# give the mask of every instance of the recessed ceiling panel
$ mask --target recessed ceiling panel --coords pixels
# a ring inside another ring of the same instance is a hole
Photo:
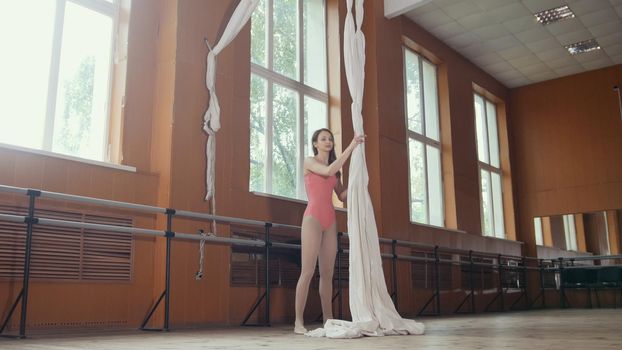
[[[622,0],[432,0],[406,13],[405,15],[510,88],[622,63]],[[575,17],[567,16],[563,20],[545,25],[538,22],[535,13],[564,6],[573,13]],[[589,52],[572,55],[564,46],[594,40],[600,48]],[[384,0],[406,2],[419,0]]]

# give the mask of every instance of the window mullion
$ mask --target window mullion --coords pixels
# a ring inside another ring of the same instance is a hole
[[[251,63],[251,72],[266,79],[276,82],[280,85],[287,87],[293,90],[301,91],[303,93],[307,96],[312,97],[318,100],[323,102],[328,103],[328,94],[312,87],[301,83],[290,78],[275,72],[269,70],[254,63]]]
[[[426,136],[426,126],[425,103],[425,97],[423,77],[423,66],[421,57],[416,54],[417,59],[418,71],[419,95],[420,93],[419,99],[420,101],[419,106],[421,118],[421,135]]]
[[[266,152],[265,157],[265,185],[264,187],[267,193],[272,193],[272,188],[273,152],[273,139],[272,135],[273,131],[273,81],[266,76],[259,74],[258,75],[266,78],[267,87],[266,98],[266,129],[265,148]],[[273,14],[273,0],[267,0],[268,6],[266,13],[267,19],[267,61],[266,63],[269,70],[273,70],[273,33],[274,29]],[[251,69],[254,66],[251,62]]]
[[[303,169],[304,149],[301,143],[304,137],[304,94],[299,89],[298,93],[299,97],[298,103],[297,124],[297,138],[296,142],[298,149],[298,161],[296,181],[297,193],[298,198],[303,198],[302,192],[305,190],[302,185],[303,181]],[[297,32],[298,44],[298,53],[297,51],[299,67],[299,81],[304,87],[304,42],[303,38],[304,34],[303,25],[303,5],[302,0],[298,0],[298,28]]]
[[[45,123],[42,148],[44,150],[51,151],[53,144],[54,121],[55,115],[60,64],[60,59],[62,43],[64,18],[66,2],[65,0],[57,0],[54,28],[50,69],[48,84],[48,90]]]
[[[408,79],[406,63],[406,54],[407,50],[403,45],[402,50],[402,60],[404,103],[404,113],[406,117],[404,121],[407,135],[406,142],[407,153],[408,167],[408,179],[409,217],[409,221],[413,222],[413,213],[412,204],[413,202],[411,186],[411,163],[410,140],[415,137],[415,133],[409,129],[408,100]]]
[[[479,160],[479,164],[480,168],[485,169],[485,170],[499,174],[500,178],[502,175],[502,170],[484,162],[480,161]]]
[[[272,193],[272,181],[271,181],[273,174],[272,175],[273,167],[273,84],[271,81],[267,81],[267,92],[266,103],[267,107],[266,122],[266,136],[265,140],[266,144],[265,147],[266,151],[265,158],[266,163],[265,166],[265,188],[268,193]]]
[[[304,101],[305,95],[299,92],[299,105],[297,118],[298,134],[297,140],[298,154],[297,184],[297,188],[298,198],[304,198],[303,174],[304,152],[306,141],[304,138]]]
[[[115,11],[116,3],[110,3],[106,1],[96,0],[67,0],[76,4],[108,16],[112,17],[115,15]]]
[[[296,187],[297,187],[298,198],[304,198],[304,181],[303,176],[304,150],[307,140],[304,140],[304,126],[305,128],[304,117],[305,114],[304,105],[305,94],[300,90],[298,90],[298,142],[296,142],[298,149],[298,163]],[[298,74],[300,85],[306,88],[304,74],[305,61],[304,58],[305,43],[304,38],[304,13],[303,0],[298,0],[298,64]]]
[[[273,13],[273,0],[266,0],[268,3],[268,8],[266,12],[267,20],[268,27],[266,31],[267,35],[267,61],[266,63],[269,71],[273,71],[273,44],[274,46],[273,39],[274,30]],[[254,66],[251,64],[251,68]]]
[[[408,185],[409,207],[409,219],[412,223],[413,219],[413,212],[412,207],[413,203],[412,190],[412,185],[411,178],[412,180],[411,165],[411,154],[410,145],[411,139],[410,135],[407,135],[407,139],[406,143],[408,160]]]
[[[430,224],[430,197],[429,182],[428,169],[429,167],[427,153],[427,146],[424,142],[423,145],[423,163],[425,167],[424,170],[425,185],[426,205],[426,224]]]
[[[408,136],[421,142],[426,144],[440,149],[441,147],[440,142],[432,139],[416,132],[411,130],[407,130]]]
[[[298,31],[297,35],[298,39],[298,49],[297,56],[298,54],[299,74],[299,80],[303,85],[305,84],[304,73],[304,49],[305,49],[304,45],[303,12],[303,7],[302,0],[298,0]]]
[[[487,154],[488,164],[492,164],[491,154],[490,149],[490,144],[491,140],[489,138],[488,118],[488,114],[487,105],[488,101],[482,96],[483,106],[483,110],[484,118],[483,122],[484,130],[483,134],[484,140],[486,147],[485,147]]]

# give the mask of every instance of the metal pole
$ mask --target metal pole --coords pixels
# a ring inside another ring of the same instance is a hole
[[[469,273],[469,277],[471,293],[471,312],[475,314],[475,304],[474,283],[474,274],[473,276],[474,270],[473,252],[471,249],[469,252],[470,269]]]
[[[564,258],[560,257],[559,256],[558,262],[559,260],[559,303],[562,309],[566,309],[566,293],[564,290]]]
[[[397,274],[397,256],[398,258],[396,251],[397,240],[393,239],[395,240],[392,240],[392,268],[393,278],[392,282],[393,286],[393,300],[396,310],[398,309],[398,295]]]
[[[34,190],[28,190],[29,201],[28,216],[26,220],[27,226],[27,231],[24,264],[23,288],[20,320],[19,337],[21,338],[25,338],[25,334],[27,311],[29,291],[30,265],[31,261],[32,243],[33,225],[37,223],[37,219],[34,217],[35,209],[35,201],[36,197],[40,196],[41,192]]]
[[[341,259],[343,254],[343,250],[341,241],[343,234],[342,232],[338,232],[337,239],[337,244],[338,248],[337,252],[338,276],[338,299],[339,307],[338,305],[339,314],[339,318],[343,320],[343,309],[342,286],[342,277],[341,272],[342,266]]]
[[[528,279],[527,272],[527,260],[524,256],[522,259],[523,271],[522,272],[523,278],[523,284],[524,288],[525,300],[526,309],[528,309],[530,304],[530,300],[528,292],[528,286],[527,277]]]
[[[270,235],[270,228],[272,227],[272,223],[265,223],[265,286],[266,290],[265,294],[266,296],[265,317],[265,325],[270,327],[270,291],[269,270],[270,246],[271,246]]]
[[[438,245],[434,247],[435,263],[435,267],[436,297],[436,305],[437,315],[440,315],[441,312],[440,307],[440,283],[439,268],[440,258],[438,253],[439,247]]]
[[[166,247],[165,288],[165,305],[164,328],[165,331],[169,331],[170,307],[170,280],[171,276],[170,271],[171,247],[171,240],[175,235],[172,229],[172,220],[175,213],[175,209],[167,209],[166,212],[167,218],[166,241]]]
[[[540,289],[542,297],[542,308],[546,308],[545,290],[544,279],[544,261],[543,259],[539,259],[539,269]]]
[[[503,288],[504,280],[504,269],[502,263],[502,257],[499,253],[498,258],[499,277],[500,297],[500,311],[504,311],[505,310],[504,303],[504,292]]]

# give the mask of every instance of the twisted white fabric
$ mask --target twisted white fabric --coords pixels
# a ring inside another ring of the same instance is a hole
[[[203,129],[208,135],[208,139],[206,145],[206,192],[205,201],[211,201],[211,214],[216,215],[215,186],[215,160],[216,134],[219,130],[221,126],[220,121],[220,108],[215,88],[216,70],[216,57],[237,35],[247,22],[260,1],[258,0],[241,0],[234,11],[218,43],[212,48],[207,40],[205,40],[209,50],[206,60],[206,86],[209,92],[210,98],[208,106],[203,118]],[[200,246],[199,271],[196,275],[197,280],[201,279],[203,272],[204,250],[204,241],[202,240]],[[216,222],[212,221],[212,231],[214,235],[217,231]]]
[[[207,56],[206,83],[210,96],[209,104],[204,116],[204,121],[203,130],[209,135],[207,140],[206,151],[207,162],[206,173],[206,195],[205,200],[209,200],[214,197],[215,189],[215,156],[216,134],[220,128],[220,108],[215,89],[216,56],[233,40],[248,21],[254,10],[259,2],[259,0],[241,0],[230,19],[225,30],[217,44],[212,48],[208,46],[210,50]]]
[[[332,338],[353,338],[363,336],[377,336],[403,334],[423,334],[425,328],[423,324],[401,317],[396,310],[387,290],[383,271],[377,230],[372,203],[367,187],[369,180],[363,144],[353,150],[349,170],[348,207],[349,263],[349,302],[353,321],[328,320],[324,327],[307,333],[308,336],[324,336]],[[363,0],[356,0],[356,26],[351,10],[353,0],[347,0],[347,13],[344,31],[344,62],[349,89],[353,100],[351,108],[354,131],[356,135],[363,135],[362,103],[364,83],[365,45],[365,38],[361,30],[363,19]]]

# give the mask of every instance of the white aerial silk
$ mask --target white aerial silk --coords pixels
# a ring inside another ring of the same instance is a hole
[[[220,108],[215,89],[216,69],[216,56],[233,40],[248,21],[254,10],[257,6],[260,0],[241,0],[238,4],[218,42],[214,47],[210,46],[209,42],[205,39],[206,44],[209,50],[206,60],[206,86],[209,92],[210,98],[207,110],[204,115],[203,131],[207,133],[208,137],[206,147],[206,192],[205,201],[211,201],[210,209],[212,215],[216,215],[215,186],[215,160],[216,134],[219,130],[221,126],[220,121]],[[196,279],[200,280],[203,274],[204,250],[204,240],[202,240],[200,247],[199,271],[196,274]],[[216,221],[212,221],[212,232],[206,235],[216,234]]]
[[[349,302],[353,321],[328,320],[324,327],[308,332],[307,336],[324,336],[332,338],[353,338],[363,336],[377,336],[403,334],[424,334],[424,324],[400,317],[396,310],[387,290],[382,265],[377,228],[371,199],[367,188],[369,180],[366,164],[364,148],[361,144],[353,150],[349,171],[348,203],[349,269]],[[347,13],[344,31],[344,62],[349,89],[353,100],[351,108],[355,135],[363,135],[362,105],[364,82],[365,48],[365,38],[361,30],[363,18],[363,0],[356,0],[356,26],[351,10],[353,0],[347,0]]]
[[[206,195],[205,200],[209,200],[213,198],[215,191],[215,157],[216,133],[220,128],[220,108],[215,89],[216,56],[233,40],[248,21],[254,10],[258,4],[260,0],[241,0],[231,17],[219,41],[213,48],[208,46],[210,50],[207,57],[206,82],[206,86],[209,91],[210,99],[207,111],[205,112],[203,129],[209,136],[207,141],[206,150],[207,163],[206,172]]]

